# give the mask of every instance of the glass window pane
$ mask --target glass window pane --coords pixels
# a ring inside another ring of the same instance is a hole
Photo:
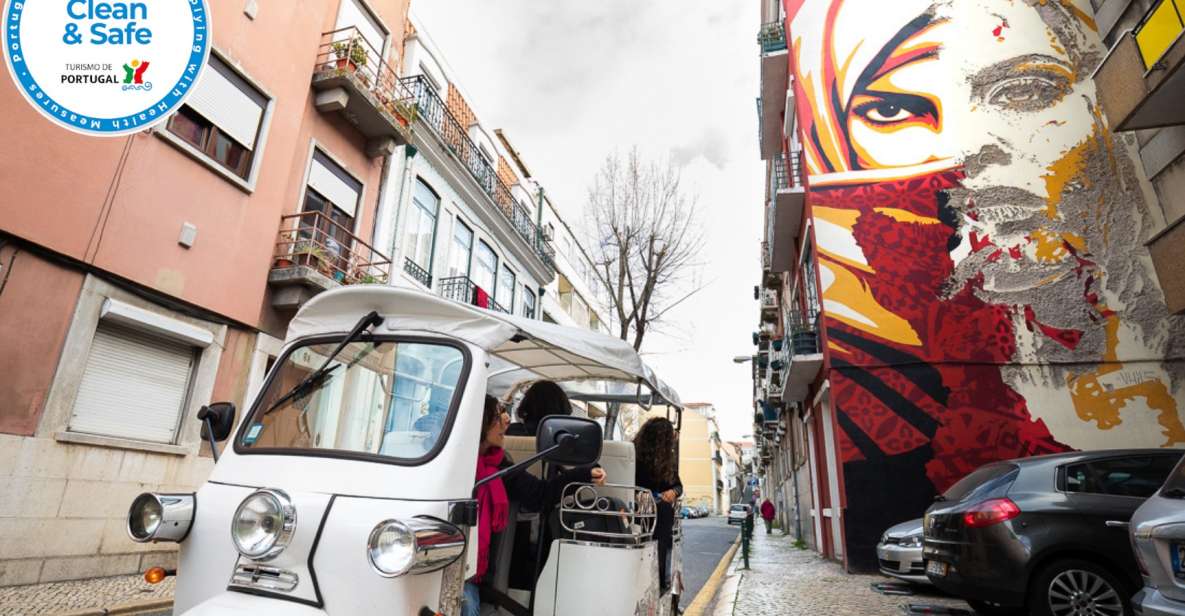
[[[254,449],[284,448],[291,449],[328,449],[413,459],[423,457],[439,442],[458,387],[464,361],[461,351],[451,346],[420,343],[376,343],[367,341],[351,343],[329,365],[335,367],[317,388],[305,395],[284,401],[274,409],[269,408],[322,364],[337,344],[315,344],[299,348],[288,355],[268,385],[241,441],[242,446]]]
[[[516,274],[508,267],[504,264],[501,269],[501,273],[498,280],[498,285],[496,301],[505,308],[513,312],[514,296],[516,281]]]
[[[449,271],[449,276],[468,276],[472,250],[473,236],[473,231],[458,219],[454,225],[452,250],[450,254]]]
[[[474,269],[472,278],[475,284],[480,287],[488,293],[492,293],[494,290],[498,259],[492,248],[485,242],[479,240],[474,261]]]
[[[208,132],[211,124],[187,106],[183,106],[169,121],[168,128],[173,133],[199,149],[204,149]]]
[[[1150,455],[1102,460],[1067,468],[1067,491],[1078,491],[1119,496],[1146,498],[1152,495],[1162,486],[1179,457],[1163,455]],[[1071,489],[1072,485],[1079,490]]]

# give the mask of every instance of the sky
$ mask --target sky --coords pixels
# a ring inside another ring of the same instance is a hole
[[[568,222],[576,229],[583,223],[588,186],[607,155],[637,146],[645,157],[669,159],[682,170],[685,187],[696,196],[707,239],[701,257],[703,290],[670,312],[666,328],[660,334],[648,333],[642,348],[645,361],[688,402],[713,402],[723,438],[734,441],[752,432],[750,365],[733,363],[732,357],[753,354],[751,335],[759,320],[752,287],[760,282],[759,243],[761,239],[764,168],[759,156],[755,99],[758,94],[758,2],[683,0],[600,0],[585,2],[546,0],[413,0],[411,10],[445,57],[452,76],[487,129],[501,128]]]

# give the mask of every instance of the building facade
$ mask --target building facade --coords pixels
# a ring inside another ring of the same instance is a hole
[[[1117,133],[1108,93],[1095,85],[1106,53],[1103,2],[865,2],[853,0],[762,1],[760,143],[769,178],[755,371],[755,415],[767,480],[773,475],[775,493],[794,487],[804,529],[820,552],[856,570],[874,570],[876,540],[889,525],[920,516],[934,495],[986,462],[1072,449],[1181,446],[1185,441],[1185,325],[1168,279],[1176,274],[1155,263],[1175,228],[1173,177],[1172,128],[1149,149],[1156,135]]]
[[[715,407],[709,403],[687,403],[683,411],[679,435],[679,475],[683,485],[682,504],[689,506],[701,506],[716,514],[721,513],[721,503],[725,501],[724,464],[721,441],[716,421]]]
[[[279,352],[289,319],[306,300],[325,290],[352,284],[392,284],[416,287],[481,307],[540,318],[542,293],[554,282],[555,256],[532,185],[515,172],[508,153],[480,122],[423,30],[409,16],[409,0],[313,0],[289,8],[251,1],[213,5],[213,52],[195,90],[181,110],[147,132],[114,139],[86,137],[60,129],[40,117],[6,79],[0,86],[0,106],[7,119],[0,180],[11,192],[0,206],[0,442],[0,586],[133,573],[176,561],[169,544],[136,544],[126,538],[125,516],[132,499],[142,491],[191,491],[206,479],[213,463],[194,416],[203,403],[231,400],[242,415]]]

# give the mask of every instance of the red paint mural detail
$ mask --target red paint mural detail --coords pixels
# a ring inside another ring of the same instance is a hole
[[[1076,330],[1058,328],[1053,326],[1046,325],[1038,321],[1036,317],[1035,312],[1031,306],[1024,306],[1025,324],[1029,331],[1033,331],[1035,327],[1039,331],[1049,338],[1057,342],[1066,348],[1072,350],[1076,348],[1081,340],[1083,332]]]
[[[874,274],[856,273],[879,305],[907,321],[921,340],[919,346],[908,346],[881,339],[824,314],[828,330],[868,341],[865,345],[845,343],[845,360],[854,367],[831,370],[833,402],[878,450],[878,455],[895,456],[928,445],[933,456],[925,465],[925,473],[936,491],[941,491],[981,464],[1002,459],[1068,450],[1054,439],[1043,422],[1033,420],[1022,397],[1005,383],[998,366],[1007,363],[1017,350],[1012,308],[986,304],[975,296],[984,279],[975,277],[954,293],[945,287],[954,269],[948,245],[954,230],[940,221],[939,192],[958,184],[963,175],[956,171],[899,181],[812,190],[812,201],[823,206],[859,211],[852,233]],[[855,437],[845,439],[841,452],[845,464],[866,456]],[[917,223],[903,222],[876,210],[883,208],[903,209],[931,220]],[[1051,329],[1047,334],[1064,343],[1076,342],[1072,333]],[[990,245],[989,238],[971,238],[982,247]]]

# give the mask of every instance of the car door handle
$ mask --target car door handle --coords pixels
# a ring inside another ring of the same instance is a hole
[[[1105,527],[1111,528],[1128,529],[1130,524],[1131,523],[1124,521],[1110,520],[1105,522]]]

